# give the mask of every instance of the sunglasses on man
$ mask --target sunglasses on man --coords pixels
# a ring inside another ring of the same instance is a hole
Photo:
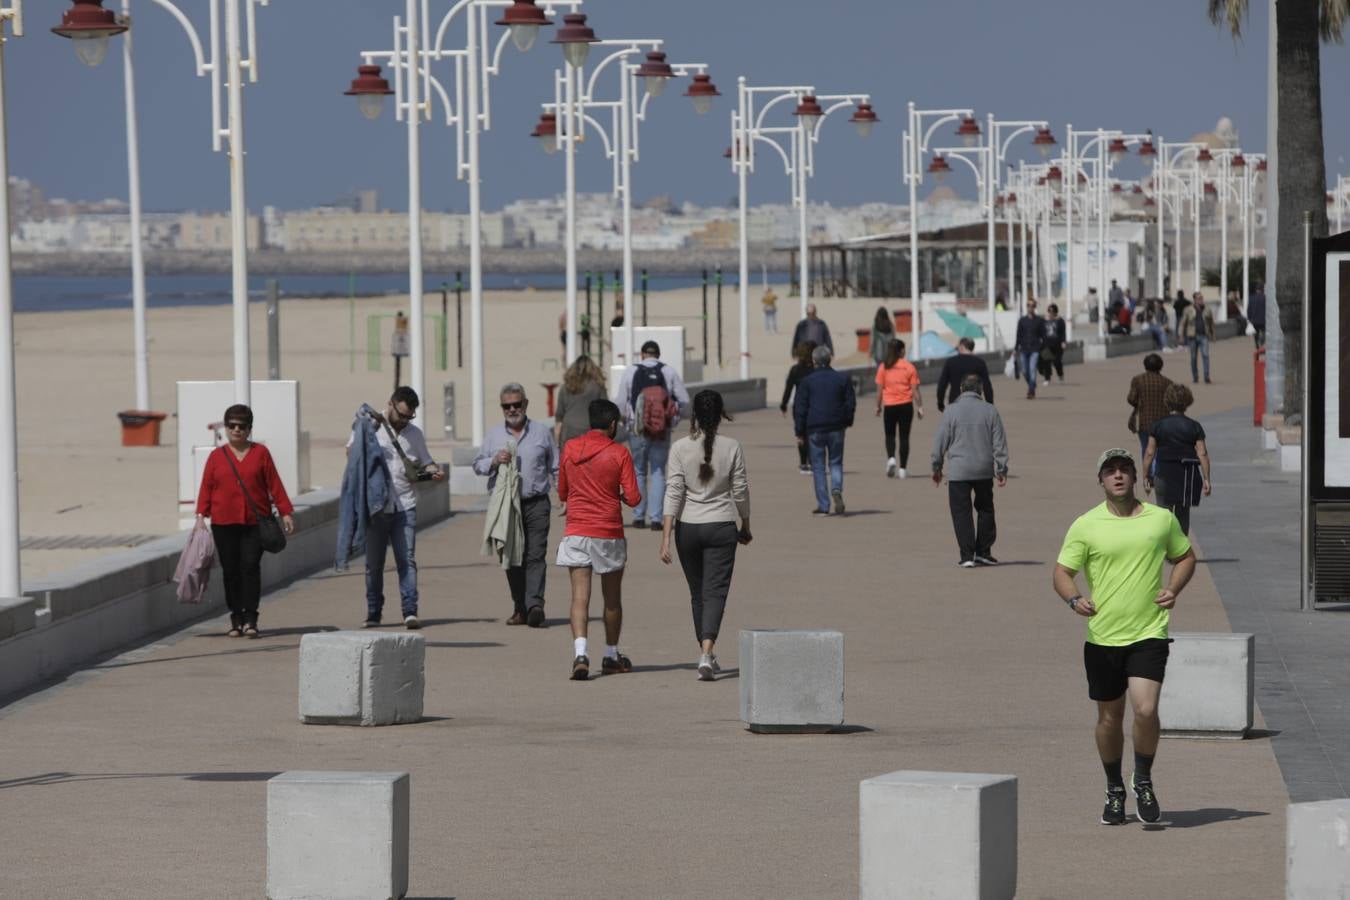
[[[509,403],[505,402],[501,403],[501,409],[504,411],[510,411],[523,409],[525,404],[523,401]]]
[[[237,422],[227,422],[224,426],[226,430],[233,431],[247,431],[251,430],[251,423]]]

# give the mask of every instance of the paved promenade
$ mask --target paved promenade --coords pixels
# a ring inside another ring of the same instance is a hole
[[[1269,899],[1283,892],[1285,786],[1270,741],[1163,741],[1154,775],[1165,814],[1160,826],[1099,827],[1103,777],[1090,736],[1094,715],[1081,672],[1082,624],[1050,592],[1051,566],[1068,522],[1101,499],[1092,464],[1105,446],[1132,446],[1123,398],[1138,357],[1070,368],[1068,384],[1045,387],[1034,402],[1007,378],[994,381],[1011,446],[1013,478],[997,494],[1001,568],[958,570],[945,494],[926,479],[886,480],[879,423],[865,399],[846,450],[847,517],[812,518],[810,480],[797,474],[790,430],[776,409],[743,415],[725,428],[747,445],[756,540],[740,554],[720,653],[727,671],[717,684],[698,683],[684,578],[658,561],[656,533],[631,533],[623,647],[638,667],[633,674],[570,683],[565,578],[556,568],[549,575],[548,630],[503,627],[510,606],[502,573],[478,554],[483,517],[463,514],[419,537],[428,678],[425,723],[378,729],[301,726],[297,720],[296,646],[305,631],[358,627],[364,613],[360,574],[311,578],[267,599],[260,642],[227,640],[218,619],[118,658],[0,711],[0,895],[20,897],[259,897],[264,892],[266,778],[287,769],[386,769],[412,772],[412,893],[419,897],[851,897],[857,893],[857,782],[899,768],[1017,774],[1019,781],[1020,897],[1075,898],[1105,893]],[[738,722],[735,637],[741,627],[834,627],[846,633],[846,730],[823,736],[753,736]],[[1197,387],[1200,420],[1250,401],[1249,343],[1235,339],[1215,346],[1216,385]],[[1208,565],[1202,565],[1172,618],[1176,631],[1227,631],[1230,624]],[[923,473],[937,419],[917,421],[911,470]],[[1193,517],[1203,558],[1218,499]],[[1215,489],[1244,497],[1240,474],[1226,468]],[[1164,374],[1182,377],[1183,355],[1170,354]]]

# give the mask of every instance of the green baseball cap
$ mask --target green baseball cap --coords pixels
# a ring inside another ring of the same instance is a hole
[[[1108,462],[1114,459],[1124,459],[1130,462],[1131,466],[1134,467],[1134,460],[1129,450],[1117,447],[1109,449],[1103,452],[1099,458],[1097,466],[1097,470],[1099,473]]]

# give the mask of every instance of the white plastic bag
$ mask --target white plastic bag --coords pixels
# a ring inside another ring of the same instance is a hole
[[[1005,364],[1004,371],[1005,376],[1011,379],[1017,380],[1017,366],[1014,354],[1009,354]]]

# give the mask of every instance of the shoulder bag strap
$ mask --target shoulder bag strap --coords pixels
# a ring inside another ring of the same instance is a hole
[[[383,423],[384,428],[403,463],[407,466],[412,464],[399,442],[398,436],[393,432],[386,419]]]
[[[252,499],[241,477],[231,449],[228,445],[220,448],[224,454],[232,470],[244,496],[255,517],[261,520],[268,514],[262,513]]]

